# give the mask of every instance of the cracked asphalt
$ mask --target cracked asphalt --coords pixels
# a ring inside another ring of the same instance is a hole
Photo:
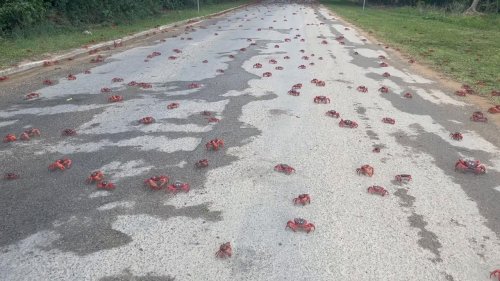
[[[97,64],[88,62],[97,54],[17,76],[0,83],[0,131],[2,138],[8,134],[20,135],[26,128],[39,128],[41,137],[0,144],[0,172],[20,174],[19,180],[0,180],[0,280],[414,280],[488,280],[490,272],[500,267],[500,129],[491,123],[476,123],[468,120],[475,107],[454,96],[437,81],[414,72],[408,63],[389,56],[384,47],[363,38],[354,27],[347,26],[321,5],[265,2],[187,26],[180,26],[138,44],[99,52],[106,60]],[[192,189],[187,193],[149,190],[143,180],[156,175],[168,175],[171,181],[188,182]],[[488,171],[483,175],[455,172],[454,165],[459,158],[481,159]],[[84,181],[96,169],[117,186],[113,191],[100,190]],[[308,234],[285,229],[287,221],[301,217],[315,224],[316,230]],[[71,158],[73,167],[64,171],[48,171],[47,166],[59,158]],[[216,259],[215,253],[223,242],[232,242],[233,257]],[[207,151],[204,144],[215,137],[226,141],[220,151]],[[282,162],[294,167],[296,172],[288,176],[274,171],[274,166]],[[311,205],[295,206],[292,199],[305,192],[311,196]],[[381,185],[390,193],[384,197],[367,193],[368,186]],[[373,177],[358,175],[355,170],[365,164],[375,167]],[[401,185],[393,179],[397,174],[412,174],[413,181]],[[340,118],[355,121],[359,127],[352,129],[339,127]],[[299,97],[287,94],[296,83],[303,83]],[[315,95],[329,97],[330,104],[314,104]],[[200,170],[193,165],[200,159],[208,159],[209,167]],[[74,128],[78,134],[71,137],[60,136],[63,129]],[[201,112],[208,111],[221,121],[210,123]],[[145,126],[137,121],[149,115],[157,121]],[[150,89],[128,85],[131,81],[149,83]],[[460,131],[464,140],[455,142],[448,134]],[[122,102],[108,103],[110,95],[123,95]],[[23,100],[31,91],[41,94],[39,99]],[[340,113],[339,120],[325,115],[329,109]],[[380,121],[386,116],[396,119],[394,126]],[[315,78],[326,82],[323,88],[310,82]],[[365,94],[356,90],[361,84],[369,89]],[[167,109],[168,103],[180,103],[177,109]],[[379,93],[380,86],[388,86],[389,93]],[[44,79],[54,81],[54,85],[42,85]],[[67,74],[74,74],[77,80],[67,80]],[[110,88],[112,92],[102,93],[101,88]],[[194,82],[201,87],[188,88]],[[371,152],[377,146],[381,153]],[[408,91],[412,99],[403,97]]]

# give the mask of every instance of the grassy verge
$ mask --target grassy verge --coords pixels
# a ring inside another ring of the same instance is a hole
[[[363,12],[360,6],[340,0],[320,0],[340,16],[372,33],[381,40],[408,53],[418,61],[426,63],[460,82],[473,86],[480,94],[489,96],[492,90],[500,88],[500,15],[466,16],[455,14],[446,14],[442,11],[434,10],[421,10],[417,8],[409,7],[388,8],[384,7],[368,7]]]
[[[41,34],[33,35],[22,38],[6,38],[0,39],[0,68],[4,68],[27,59],[42,59],[48,54],[82,46],[83,45],[121,38],[121,37],[148,29],[159,25],[163,25],[195,17],[207,15],[244,4],[250,1],[238,0],[227,3],[207,5],[200,6],[200,14],[195,8],[173,11],[157,16],[135,21],[129,24],[113,26],[92,26],[80,29],[58,29],[48,28]],[[83,30],[90,30],[93,35],[88,35],[82,34]]]

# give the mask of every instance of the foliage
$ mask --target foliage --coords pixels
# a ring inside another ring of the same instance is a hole
[[[0,0],[0,35],[9,36],[13,35],[26,34],[26,31],[32,28],[37,29],[39,25],[46,27],[52,24],[59,25],[64,24],[78,27],[84,25],[93,24],[130,22],[139,19],[159,14],[166,10],[177,10],[183,8],[194,7],[196,0]],[[201,4],[214,4],[232,1],[228,0],[200,0]]]

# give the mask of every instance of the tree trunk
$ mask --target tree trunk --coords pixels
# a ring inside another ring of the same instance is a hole
[[[472,4],[471,5],[466,11],[465,13],[468,14],[472,14],[477,13],[477,10],[476,9],[480,0],[473,0]]]

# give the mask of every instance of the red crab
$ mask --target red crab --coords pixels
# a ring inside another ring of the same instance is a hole
[[[282,70],[285,69],[281,66],[277,66],[276,65],[275,70]]]
[[[149,117],[144,117],[138,121],[140,122],[138,123],[144,124],[146,125],[151,124],[155,122],[155,119],[152,117],[151,117],[147,116]]]
[[[178,58],[175,56],[169,56],[168,59],[171,60],[175,60]]]
[[[209,163],[207,159],[202,159],[198,161],[195,164],[196,167],[199,168],[203,168],[208,167]]]
[[[109,88],[101,88],[100,92],[103,93],[110,93],[112,90]]]
[[[474,112],[473,111],[473,115],[470,118],[471,121],[478,122],[487,122],[488,119],[485,117],[484,116],[482,112],[478,111]]]
[[[77,79],[75,75],[71,74],[70,73],[67,77],[67,80],[76,80]]]
[[[366,93],[368,90],[369,89],[365,86],[358,86],[357,89],[358,92]]]
[[[235,56],[233,55],[228,55],[229,58],[235,58]]]
[[[17,174],[10,172],[8,174],[7,172],[4,176],[4,179],[7,180],[15,180],[20,178],[21,177]]]
[[[498,269],[494,270],[494,271],[490,273],[490,280],[491,278],[492,277],[497,277],[498,279],[498,281],[500,281],[500,269]]]
[[[40,97],[40,94],[38,93],[29,93],[31,94],[27,94],[25,97],[25,100],[29,100],[36,99]]]
[[[326,45],[327,44],[329,43],[325,40],[322,40],[321,43],[322,44]]]
[[[278,45],[274,45],[274,48],[280,48],[280,46]]]
[[[36,128],[31,128],[24,131],[24,133],[25,133],[30,137],[39,137],[41,134],[40,130]]]
[[[284,56],[283,59],[290,59],[290,57],[288,56]]]
[[[302,229],[308,233],[312,230],[316,229],[315,228],[314,224],[310,223],[304,219],[300,218],[295,218],[292,222],[291,220],[287,222],[286,228],[291,228],[294,232],[298,229]]]
[[[179,49],[174,49],[172,50],[176,53],[181,53],[183,52]]]
[[[292,89],[288,91],[288,94],[294,96],[299,96],[300,94],[301,93],[293,89]]]
[[[303,39],[300,39],[300,42],[305,42],[305,39],[301,38]]]
[[[497,105],[488,109],[488,112],[492,114],[500,113],[500,105]]]
[[[367,188],[368,193],[374,194],[378,194],[382,196],[388,195],[389,193],[384,187],[378,186],[371,186]]]
[[[200,114],[204,116],[210,116],[213,114],[209,111],[202,111]]]
[[[246,51],[246,48],[241,48],[240,51],[242,52]]]
[[[326,115],[331,117],[338,118],[340,117],[340,114],[334,110],[330,110],[326,112]]]
[[[202,63],[208,63],[208,60],[203,60]]]
[[[300,51],[301,53],[305,53],[305,50],[301,49]]]
[[[208,122],[211,123],[216,123],[220,121],[220,119],[213,117],[209,117],[211,118],[207,118]]]
[[[291,42],[291,39],[289,38],[285,38],[284,41],[287,42]]]
[[[380,147],[374,147],[372,151],[372,152],[376,153],[380,153],[381,149]]]
[[[257,63],[253,65],[253,68],[262,68],[262,64],[258,63]]]
[[[412,98],[412,94],[408,92],[404,94],[403,97],[411,99]]]
[[[395,124],[395,120],[394,119],[389,117],[386,117],[382,119],[383,124],[384,123],[391,124]]]
[[[200,84],[196,83],[190,83],[188,86],[189,90],[190,89],[200,88],[201,86]]]
[[[400,174],[395,176],[395,180],[400,183],[408,183],[412,180],[412,176],[408,174]]]
[[[205,144],[207,150],[215,150],[215,151],[219,150],[220,147],[224,147],[224,141],[221,139],[216,139],[218,138],[211,140]]]
[[[111,190],[115,189],[115,187],[116,187],[114,183],[106,181],[100,181],[102,182],[98,182],[96,186],[98,189]]]
[[[301,65],[297,68],[302,69],[306,69],[306,66],[305,65]]]
[[[299,204],[306,205],[308,203],[309,203],[309,205],[311,200],[309,195],[307,194],[300,194],[298,197],[293,199],[294,204]]]
[[[274,59],[270,59],[269,62],[271,64],[277,64],[277,61]]]
[[[113,84],[114,83],[121,82],[125,81],[123,80],[125,79],[116,77],[112,79]]]
[[[110,102],[118,102],[123,101],[123,97],[119,95],[114,95],[108,98],[109,103]]]
[[[77,134],[75,130],[73,129],[64,129],[62,132],[62,136],[75,136]]]
[[[270,72],[265,72],[264,74],[263,72],[263,77],[271,77],[272,75],[272,73]]]
[[[293,84],[292,89],[297,90],[297,89],[301,89],[303,85],[300,83],[298,83],[294,85]]]
[[[231,257],[232,253],[232,248],[230,242],[225,242],[227,243],[221,244],[219,250],[215,253],[216,257],[221,258]]]
[[[148,185],[150,189],[155,190],[161,190],[169,181],[169,177],[164,175],[159,175],[161,176],[154,176],[150,178],[145,180],[144,183]]]
[[[302,59],[305,60],[309,60],[309,57],[307,56],[302,56]]]
[[[463,135],[459,132],[454,132],[456,133],[450,133],[450,137],[455,140],[459,141],[463,139]]]
[[[386,78],[391,76],[390,73],[386,72],[385,71],[382,75],[383,77],[387,77]]]
[[[45,80],[43,80],[43,84],[46,85],[52,85],[55,83],[51,80],[47,79]]]
[[[475,173],[476,174],[482,174],[486,173],[486,169],[484,165],[481,164],[479,160],[467,160],[459,159],[456,164],[455,166],[455,170],[460,170],[461,172],[465,172],[470,171]]]
[[[188,183],[183,183],[179,181],[174,182],[176,183],[167,186],[167,190],[175,193],[179,191],[189,192],[190,188],[190,187]]]
[[[388,64],[384,62],[383,62],[378,65],[381,67],[388,67]]]
[[[49,170],[53,171],[58,169],[62,171],[63,171],[70,168],[72,164],[72,160],[71,160],[67,158],[63,158],[65,159],[61,159],[57,160],[50,165],[48,166]]]
[[[326,104],[330,103],[330,99],[328,97],[324,96],[316,96],[314,99],[314,103],[319,103]]]
[[[274,169],[275,171],[283,173],[289,175],[295,172],[295,169],[292,167],[286,164],[279,164],[274,167]]]
[[[318,57],[318,60],[323,60],[323,57]]]
[[[92,58],[90,62],[93,63],[100,63],[104,62],[104,57],[101,55],[99,55],[97,56],[93,58]]]
[[[358,124],[354,121],[349,120],[345,120],[341,119],[340,123],[339,121],[339,125],[340,127],[357,128],[358,126]]]
[[[359,168],[356,169],[357,174],[360,175],[365,175],[371,177],[373,176],[374,172],[374,168],[369,165],[364,165]]]
[[[100,182],[104,179],[104,174],[100,171],[95,171],[90,174],[90,176],[86,179],[86,183],[91,184],[89,183]]]
[[[8,77],[6,76],[1,76],[0,78],[0,82],[2,82],[8,80]]]
[[[167,109],[174,109],[179,107],[179,103],[172,103],[168,105],[167,104]]]
[[[8,134],[4,137],[3,141],[4,143],[13,142],[17,140],[17,137],[13,134]]]
[[[381,87],[377,90],[382,93],[388,93],[389,91],[388,87],[384,86]]]
[[[225,72],[223,69],[217,69],[216,71],[217,73],[221,73],[221,74]]]

